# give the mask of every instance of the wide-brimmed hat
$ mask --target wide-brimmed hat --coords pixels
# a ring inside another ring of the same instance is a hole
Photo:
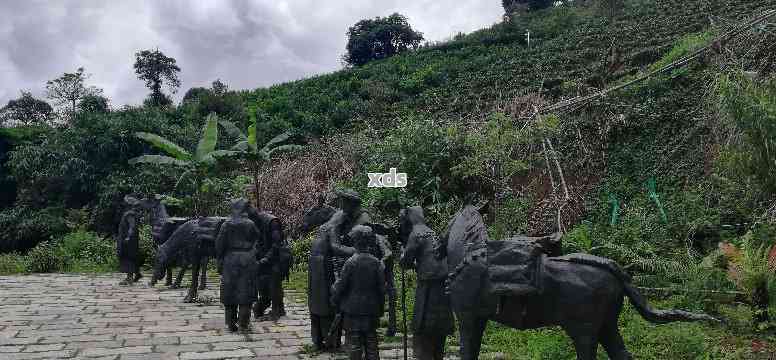
[[[362,199],[361,198],[359,194],[355,191],[351,189],[347,188],[342,188],[344,189],[339,189],[335,191],[335,193],[339,198],[357,202],[360,203]]]

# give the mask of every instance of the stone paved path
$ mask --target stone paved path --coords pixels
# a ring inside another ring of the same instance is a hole
[[[151,288],[145,284],[145,279],[132,287],[117,286],[122,274],[102,275],[42,274],[25,276],[0,277],[0,359],[68,358],[129,359],[213,359],[236,358],[305,358],[302,345],[309,341],[309,322],[305,307],[291,300],[299,294],[289,293],[288,315],[277,322],[253,322],[254,330],[251,334],[231,334],[223,329],[223,309],[218,302],[217,282],[211,282],[209,289],[201,292],[201,297],[214,299],[212,304],[185,304],[181,302],[185,289],[169,290],[161,287]]]
[[[223,309],[218,300],[218,280],[210,278],[209,289],[200,292],[200,298],[207,300],[196,304],[181,303],[187,289],[168,289],[160,285],[154,288],[147,287],[147,278],[132,286],[117,286],[124,275],[37,274],[20,276],[0,276],[0,359],[247,359],[347,359],[345,354],[321,354],[313,356],[306,354],[304,345],[309,344],[309,318],[302,294],[286,291],[286,308],[288,315],[276,322],[252,320],[253,332],[249,334],[234,334],[224,330]],[[401,343],[381,343],[381,359],[402,359]],[[449,354],[446,358],[455,360],[455,355]],[[447,351],[454,353],[458,350],[453,347]]]

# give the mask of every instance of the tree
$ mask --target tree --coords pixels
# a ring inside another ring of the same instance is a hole
[[[23,125],[27,126],[32,125],[38,125],[47,122],[50,118],[53,111],[52,107],[44,101],[34,98],[30,92],[22,91],[20,98],[9,100],[8,104],[0,109],[0,124],[7,126]]]
[[[78,101],[88,96],[98,96],[102,94],[102,90],[93,86],[86,87],[85,82],[90,76],[85,74],[83,67],[79,67],[74,73],[65,73],[60,77],[46,82],[46,94],[48,98],[54,101],[55,105],[60,106],[65,106],[68,113],[73,114],[77,109]]]
[[[413,30],[405,16],[395,13],[387,17],[361,20],[347,31],[348,41],[345,54],[343,58],[346,64],[353,66],[363,65],[370,61],[387,58],[410,49],[416,49],[424,38],[422,33]]]
[[[211,113],[217,114],[220,118],[229,120],[234,123],[240,124],[244,124],[248,117],[245,108],[244,100],[240,94],[228,90],[228,86],[219,80],[212,82],[212,88],[206,88],[198,87],[189,89],[185,95],[180,105],[185,111],[183,112],[193,119],[199,119]]]
[[[157,49],[155,50],[145,50],[135,53],[136,59],[134,64],[134,68],[139,79],[145,81],[146,86],[152,91],[145,104],[155,106],[165,106],[172,103],[171,98],[162,92],[162,87],[165,83],[172,93],[176,92],[181,83],[177,75],[181,70],[176,64],[176,60],[163,54],[162,52]]]
[[[296,151],[303,147],[299,145],[291,144],[281,145],[293,137],[293,132],[285,132],[271,139],[260,148],[258,146],[258,141],[259,137],[256,122],[249,127],[247,136],[234,123],[221,119],[220,123],[231,136],[237,138],[237,142],[232,148],[232,154],[246,161],[247,165],[250,168],[253,179],[255,200],[257,209],[261,207],[259,177],[262,167],[270,162],[273,155],[286,151]]]
[[[196,150],[193,154],[173,142],[158,135],[144,132],[139,132],[134,135],[143,140],[167,154],[168,155],[144,155],[129,160],[129,164],[146,164],[166,166],[174,166],[184,169],[183,173],[179,176],[175,186],[177,189],[184,181],[192,179],[194,187],[194,212],[196,216],[204,215],[204,209],[202,196],[203,186],[203,181],[209,177],[213,172],[218,158],[236,154],[232,151],[215,149],[218,138],[218,115],[210,114],[206,120],[204,128]]]
[[[548,8],[554,5],[556,1],[554,0],[502,0],[502,5],[505,11],[505,15],[510,15],[517,12],[528,10],[536,10]]]
[[[188,90],[184,95],[181,101],[183,103],[194,102],[198,100],[202,97],[210,92],[209,88],[201,87],[193,87]]]
[[[105,113],[110,111],[109,104],[109,99],[103,96],[92,94],[94,95],[88,95],[81,99],[78,105],[79,111],[84,112],[101,113]]]
[[[219,95],[223,95],[227,93],[229,89],[228,86],[219,79],[216,80],[212,82],[212,90],[214,94]]]

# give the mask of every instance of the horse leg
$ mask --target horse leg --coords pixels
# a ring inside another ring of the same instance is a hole
[[[577,356],[577,360],[595,360],[598,346],[598,340],[597,336],[598,332],[597,328],[591,324],[580,324],[576,325],[571,325],[563,328],[573,341]]]
[[[479,358],[482,337],[488,320],[470,312],[466,314],[460,314],[459,318],[460,326],[460,354],[462,360],[475,360]]]
[[[201,265],[201,261],[197,260],[192,262],[192,278],[190,287],[187,295],[184,299],[184,303],[192,303],[196,301],[198,294],[198,286],[199,274]]]
[[[172,281],[173,271],[173,266],[171,265],[166,267],[166,275],[165,286],[171,287],[173,283]]]
[[[207,277],[207,270],[209,259],[208,257],[204,257],[203,262],[202,260],[200,269],[201,273],[199,284],[199,290],[203,290],[206,289]]]
[[[599,336],[599,341],[606,351],[611,360],[631,360],[633,359],[632,355],[628,352],[618,328],[617,327],[617,323],[616,321],[612,324],[605,324]]]
[[[174,285],[173,283],[173,288],[180,288],[182,283],[183,278],[187,270],[189,265],[187,264],[183,264],[182,266],[181,264],[181,269],[177,276]]]
[[[618,320],[623,304],[623,296],[619,294],[614,302],[615,306],[609,311],[609,315],[604,320],[599,336],[599,341],[606,351],[610,359],[615,360],[628,360],[632,359],[632,355],[628,352],[618,328]]]

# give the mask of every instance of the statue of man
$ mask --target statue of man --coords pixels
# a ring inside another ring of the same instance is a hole
[[[344,326],[348,331],[350,348],[350,360],[356,360],[364,359],[371,360],[379,360],[377,330],[382,313],[385,299],[385,270],[382,262],[370,253],[370,248],[377,246],[375,235],[369,226],[357,225],[348,233],[355,246],[357,252],[345,262],[340,276],[332,287],[332,303],[338,306],[344,314]]]
[[[442,360],[446,336],[453,332],[454,324],[448,296],[444,293],[445,281],[448,274],[446,261],[437,259],[435,252],[438,241],[437,234],[426,224],[422,208],[418,207],[412,207],[402,211],[400,218],[400,236],[407,242],[400,260],[400,265],[405,268],[415,268],[417,275],[417,285],[415,295],[415,305],[412,324],[414,353],[417,359],[427,359]]]
[[[310,257],[308,263],[308,303],[311,319],[311,335],[313,344],[317,350],[326,350],[325,341],[337,312],[336,308],[330,303],[330,290],[345,260],[355,253],[355,249],[350,246],[351,242],[347,235],[354,226],[369,222],[369,217],[361,208],[361,198],[355,191],[346,189],[336,192],[342,204],[342,210],[337,211],[327,222],[318,229],[318,233],[311,245]],[[341,334],[340,329],[335,329],[336,334]],[[340,344],[328,344],[335,347]],[[339,335],[334,337],[339,340]]]
[[[218,262],[218,270],[221,275],[221,285],[220,298],[225,308],[225,320],[228,330],[232,332],[239,330],[244,333],[250,331],[250,324],[251,306],[257,299],[258,286],[257,281],[258,264],[256,260],[255,243],[259,236],[259,232],[253,222],[244,215],[249,202],[245,199],[237,199],[232,202],[231,209],[231,217],[222,223],[216,241],[216,255]]]
[[[124,201],[128,208],[123,214],[119,226],[118,233],[116,238],[117,246],[117,256],[119,260],[120,271],[127,274],[126,278],[120,282],[120,285],[128,285],[138,281],[142,276],[140,269],[142,265],[142,261],[139,250],[138,219],[139,215],[138,211],[140,204],[139,200],[131,196],[125,196]]]
[[[283,299],[283,291],[282,282],[288,275],[290,265],[284,259],[286,247],[281,220],[268,212],[249,207],[248,212],[249,218],[254,221],[260,232],[260,238],[257,242],[257,256],[259,263],[258,279],[259,289],[259,298],[253,309],[255,318],[262,317],[271,304],[270,319],[275,320],[286,314]]]

